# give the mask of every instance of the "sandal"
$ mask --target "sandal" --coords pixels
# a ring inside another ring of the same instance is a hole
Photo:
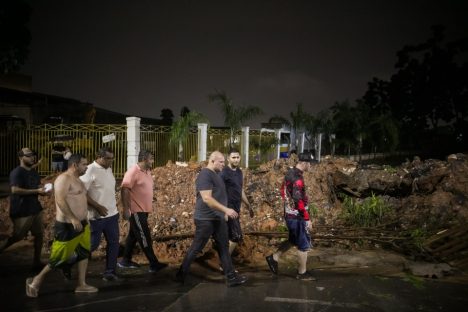
[[[79,286],[75,289],[75,293],[94,293],[98,292],[98,288],[95,287],[90,285],[85,285],[83,286]]]
[[[38,293],[39,289],[36,287],[32,285],[33,279],[32,277],[26,279],[26,295],[33,298],[38,297]]]

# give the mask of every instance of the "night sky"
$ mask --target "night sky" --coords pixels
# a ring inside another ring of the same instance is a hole
[[[357,1],[255,1],[152,1],[86,0],[74,1],[51,0],[47,1],[30,1],[33,9],[31,20],[32,45],[30,59],[22,71],[33,76],[33,91],[72,98],[93,103],[98,107],[139,116],[158,118],[162,108],[171,108],[177,117],[182,106],[205,114],[215,126],[222,125],[220,110],[216,106],[208,104],[207,96],[216,89],[225,91],[237,105],[256,105],[264,108],[265,114],[249,123],[250,127],[258,127],[261,122],[276,114],[287,117],[298,102],[303,103],[307,112],[314,113],[346,99],[353,101],[362,96],[367,88],[367,82],[376,77],[387,79],[395,72],[396,54],[404,45],[423,42],[431,36],[430,25],[445,24],[448,37],[457,38],[468,33],[468,1]]]

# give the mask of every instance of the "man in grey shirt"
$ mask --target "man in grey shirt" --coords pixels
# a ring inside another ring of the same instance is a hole
[[[218,174],[223,168],[225,160],[224,155],[217,151],[210,155],[207,167],[203,168],[196,179],[196,188],[197,196],[195,208],[194,220],[196,228],[193,242],[184,258],[181,266],[177,273],[176,278],[179,282],[183,283],[193,261],[202,250],[211,236],[215,241],[226,279],[226,282],[229,287],[240,285],[247,281],[246,276],[238,275],[234,269],[229,252],[229,244],[227,228],[225,217],[232,218],[237,218],[239,214],[233,209],[227,207],[227,196],[224,182]]]

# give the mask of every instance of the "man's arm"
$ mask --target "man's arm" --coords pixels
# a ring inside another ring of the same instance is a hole
[[[254,212],[246,195],[243,189],[242,191],[242,201],[246,206],[248,208],[250,217],[254,218]]]
[[[55,190],[55,201],[57,206],[67,219],[69,219],[73,226],[76,231],[82,231],[82,226],[81,221],[76,217],[68,205],[66,201],[66,196],[71,186],[71,181],[69,177],[65,175],[60,175],[57,179],[54,186]]]
[[[126,187],[121,187],[121,197],[123,208],[123,217],[126,221],[127,220],[130,218],[131,212],[130,208],[131,206],[131,198],[130,189]]]
[[[42,187],[35,189],[26,189],[16,186],[12,186],[11,188],[11,192],[12,194],[23,195],[34,195],[32,194],[46,195],[47,193],[45,192],[43,187]]]
[[[88,206],[90,206],[97,211],[100,216],[106,216],[107,214],[107,208],[101,205],[97,202],[87,193],[87,200]],[[80,176],[80,179],[83,183],[87,191],[88,190],[89,190],[95,178],[93,174],[93,170],[92,167],[88,167],[88,169],[84,175]]]
[[[100,216],[106,216],[108,213],[107,208],[101,205],[89,196],[89,194],[87,194],[87,202],[89,206],[90,206],[98,212]]]
[[[237,218],[238,216],[237,212],[234,210],[225,206],[220,203],[214,198],[212,196],[212,190],[202,190],[204,191],[199,191],[203,201],[206,205],[215,210],[225,213],[228,217],[233,218]]]

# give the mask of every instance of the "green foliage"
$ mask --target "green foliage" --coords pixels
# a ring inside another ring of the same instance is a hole
[[[263,114],[263,111],[259,107],[255,106],[240,106],[236,107],[233,102],[231,98],[228,97],[225,91],[220,91],[216,90],[214,94],[210,94],[208,97],[210,103],[214,103],[218,105],[221,109],[222,113],[224,117],[224,125],[230,128],[231,132],[230,141],[232,146],[234,139],[234,135],[236,131],[240,130],[243,125],[243,123],[259,115]]]
[[[263,136],[259,136],[259,138],[252,138],[251,136],[251,141],[250,139],[249,143],[252,148],[252,149],[257,150],[261,161],[267,161],[268,152],[274,151],[275,148],[278,143],[279,145],[279,139],[275,137],[267,136],[261,137]]]
[[[421,278],[410,274],[406,274],[405,278],[403,280],[410,283],[416,288],[421,290],[424,289],[424,284],[423,286],[424,280]]]
[[[411,238],[415,246],[417,246],[421,251],[423,248],[423,243],[427,238],[429,234],[427,231],[427,230],[420,228],[415,228],[417,229],[413,229],[410,233]]]
[[[397,171],[398,170],[390,165],[383,165],[383,170],[390,173],[396,173]]]
[[[343,204],[345,208],[343,212],[345,220],[351,224],[357,226],[366,227],[375,226],[381,224],[385,216],[390,210],[389,206],[385,203],[383,199],[379,197],[372,193],[372,196],[367,198],[361,201],[357,200],[346,195],[343,195]]]
[[[171,126],[171,131],[169,145],[175,146],[174,145],[178,146],[179,150],[179,160],[182,160],[183,156],[183,149],[182,145],[186,142],[189,134],[190,127],[196,126],[197,122],[208,122],[208,120],[205,116],[200,113],[193,111],[191,111],[180,117],[177,121],[173,122]]]
[[[316,218],[318,215],[318,210],[317,206],[311,203],[308,205],[309,211],[308,211],[311,218]]]
[[[277,227],[277,231],[280,232],[288,232],[288,229],[286,225],[278,225]]]

